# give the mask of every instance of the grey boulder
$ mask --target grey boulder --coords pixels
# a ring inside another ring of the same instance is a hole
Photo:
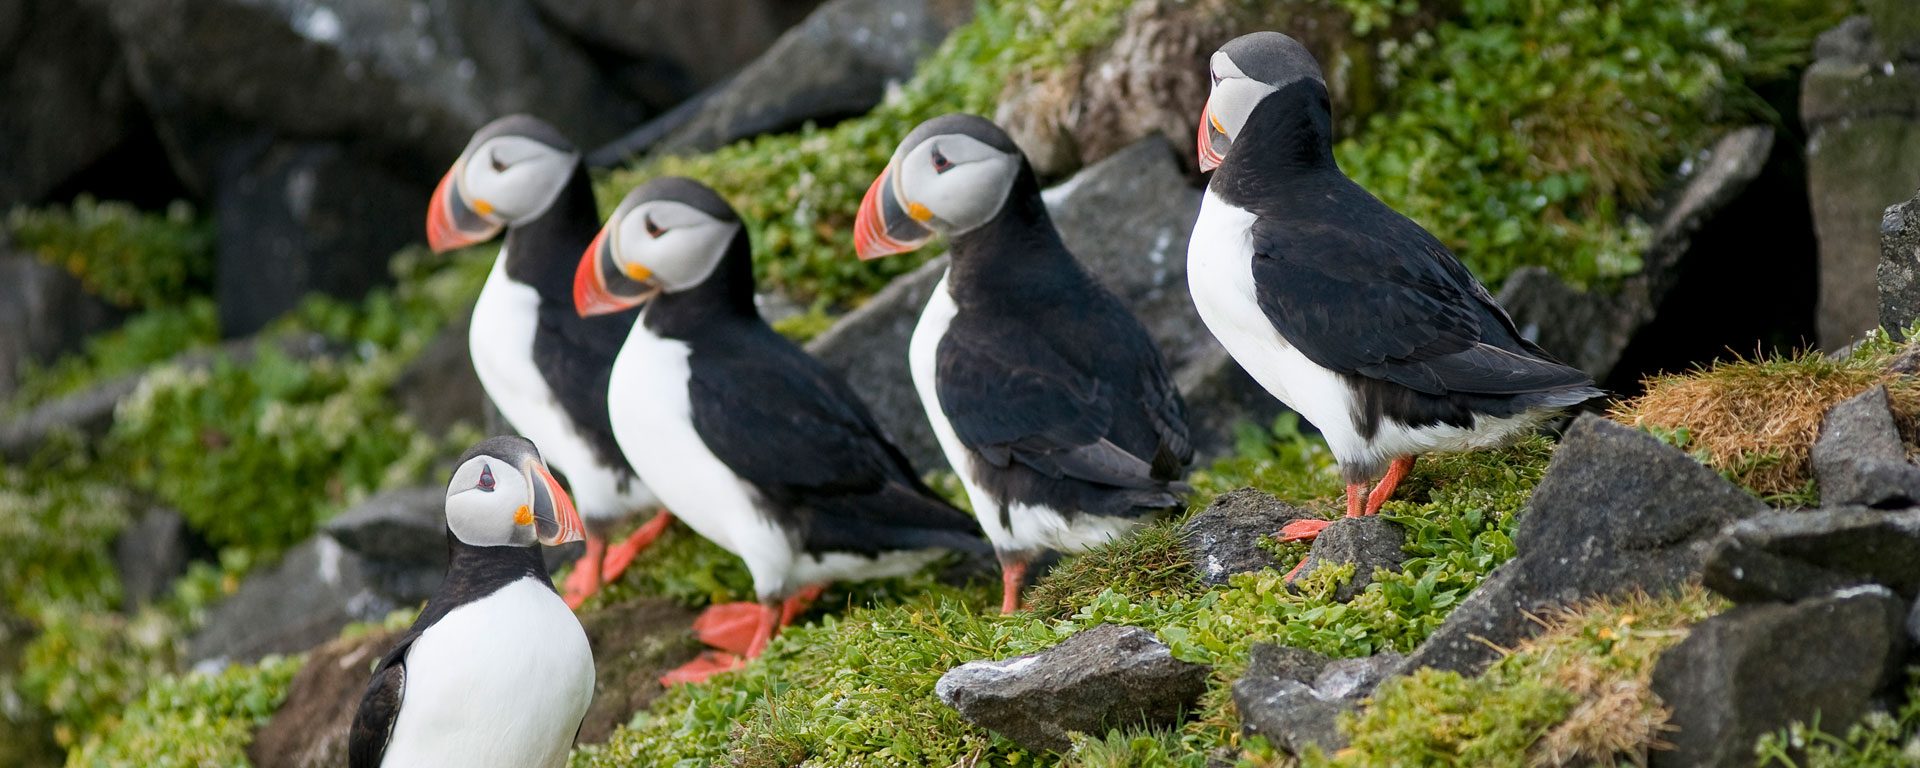
[[[1920,500],[1920,468],[1907,461],[1905,447],[1895,425],[1885,385],[1878,385],[1861,394],[1835,405],[1824,417],[1821,431],[1810,456],[1818,479],[1822,503],[1826,505],[1860,505],[1878,507],[1907,507]]]
[[[1880,257],[1876,272],[1879,301],[1879,322],[1881,326],[1897,334],[1903,334],[1907,328],[1920,321],[1920,191],[1912,199],[1888,207],[1884,212],[1880,227]]]
[[[1343,748],[1348,742],[1336,727],[1339,714],[1357,709],[1362,700],[1405,663],[1402,655],[1388,651],[1368,657],[1333,660],[1299,649],[1269,644],[1259,644],[1253,647],[1246,673],[1231,688],[1244,733],[1262,735],[1274,745],[1298,756],[1312,745],[1329,752]]]
[[[1200,580],[1209,585],[1226,584],[1232,575],[1278,568],[1282,565],[1272,552],[1259,544],[1261,537],[1274,535],[1286,522],[1309,516],[1306,512],[1271,495],[1251,488],[1244,488],[1218,496],[1205,510],[1187,520],[1182,526],[1185,548]]]
[[[1872,584],[1880,584],[1910,599],[1920,594],[1920,509],[1889,511],[1860,507],[1841,507],[1806,511],[1772,512],[1730,524],[1709,553],[1704,579],[1708,587],[1738,602],[1789,601],[1827,593],[1840,588]]]
[[[334,638],[343,627],[354,622],[380,620],[400,605],[376,591],[363,559],[326,536],[316,536],[288,552],[278,565],[248,577],[236,592],[212,609],[205,625],[189,640],[185,657],[193,664],[212,661],[251,662],[269,654],[297,653]]]
[[[1345,517],[1336,520],[1321,532],[1312,545],[1309,556],[1300,568],[1299,576],[1304,577],[1324,568],[1333,568],[1351,564],[1354,568],[1353,576],[1336,586],[1333,597],[1336,601],[1347,602],[1360,594],[1374,579],[1376,571],[1398,572],[1404,559],[1405,531],[1400,525],[1374,515],[1351,518]]]
[[[1167,726],[1178,724],[1204,691],[1210,668],[1179,660],[1147,629],[1102,624],[1078,633],[1045,652],[998,661],[972,661],[948,671],[936,684],[935,693],[968,720],[1029,748],[1059,751],[1070,748],[1072,732],[1102,736],[1110,729],[1138,725]]]
[[[78,350],[86,336],[109,328],[121,320],[122,312],[87,293],[78,279],[30,254],[12,250],[4,232],[0,230],[0,327],[8,330],[0,336],[0,402],[10,399],[27,367],[49,363],[58,356]]]

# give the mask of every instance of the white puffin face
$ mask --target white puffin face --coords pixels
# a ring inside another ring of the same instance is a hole
[[[515,465],[503,459],[483,454],[469,459],[455,473],[447,489],[446,508],[448,526],[461,541],[474,546],[532,546],[538,539],[532,504],[533,490],[529,481]]]
[[[636,283],[654,286],[667,292],[681,291],[700,285],[713,272],[742,226],[740,222],[722,220],[685,203],[663,199],[642,202],[625,211],[618,212],[608,226],[607,258],[618,272]]]
[[[457,179],[459,195],[475,214],[497,225],[511,226],[539,217],[556,200],[571,176],[579,158],[576,153],[561,150],[529,138],[513,135],[504,135],[491,138],[471,148],[460,161]]]
[[[937,232],[948,235],[962,234],[983,225],[999,213],[1021,168],[1021,159],[1017,154],[1001,151],[965,134],[943,134],[933,136],[913,146],[893,163],[893,193],[911,219]]]
[[[1216,51],[1209,62],[1212,85],[1207,107],[1211,128],[1223,136],[1229,143],[1237,137],[1254,109],[1265,97],[1278,89],[1274,86],[1248,76],[1236,65],[1226,51]]]

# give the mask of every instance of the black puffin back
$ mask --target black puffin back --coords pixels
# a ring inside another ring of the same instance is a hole
[[[537,219],[509,229],[504,246],[508,251],[506,272],[516,281],[533,287],[541,299],[533,349],[534,363],[564,412],[577,425],[599,462],[619,474],[621,491],[635,478],[615,440],[607,408],[608,388],[612,364],[639,314],[638,308],[587,318],[580,317],[573,304],[572,287],[577,264],[597,234],[600,223],[590,178],[583,164],[577,164],[570,179],[551,207]]]

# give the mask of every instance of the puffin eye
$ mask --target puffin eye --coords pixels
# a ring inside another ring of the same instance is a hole
[[[933,167],[937,174],[943,174],[954,166],[936,147],[931,151],[931,160]]]
[[[498,156],[497,151],[489,152],[489,164],[495,172],[504,172],[510,165],[500,160]]]
[[[476,487],[485,492],[492,492],[495,488],[495,479],[490,469],[490,465],[483,465],[483,470]]]
[[[667,231],[654,222],[650,214],[643,214],[643,221],[645,229],[649,236],[657,239]]]

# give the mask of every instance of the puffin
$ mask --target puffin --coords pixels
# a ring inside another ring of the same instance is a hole
[[[909,343],[910,373],[929,421],[1003,567],[1003,613],[1017,611],[1029,564],[1044,554],[1082,551],[1125,535],[1143,522],[1182,505],[1184,473],[1194,457],[1185,410],[1161,353],[1136,317],[1074,258],[1049,218],[1035,175],[1024,154],[1001,128],[981,116],[954,114],[930,119],[909,132],[864,197],[854,223],[856,254],[863,260],[914,250],[940,233],[949,240],[950,264],[923,311]]]
[[[759,602],[712,606],[694,625],[701,640],[725,652],[708,652],[662,679],[669,684],[697,681],[760,654],[776,631],[792,622],[829,582],[890,577],[913,572],[951,551],[985,554],[987,547],[971,517],[931,492],[846,381],[770,327],[756,311],[749,236],[736,212],[715,191],[690,179],[662,176],[631,191],[579,259],[573,295],[583,317],[644,306],[613,366],[608,406],[615,436],[629,463],[689,527],[745,561]]]
[[[1586,373],[1558,362],[1522,335],[1487,290],[1437,238],[1348,178],[1334,161],[1330,97],[1319,64],[1301,43],[1279,32],[1259,32],[1233,39],[1210,56],[1212,88],[1197,129],[1199,165],[1212,173],[1188,246],[1188,284],[1201,320],[1230,354],[1264,389],[1312,423],[1322,433],[1346,483],[1346,515],[1376,514],[1422,453],[1485,450],[1526,434],[1564,410],[1603,395]],[[1281,529],[1282,541],[1312,541],[1329,522],[1303,519]]]
[[[464,766],[470,768],[559,768],[565,765],[594,692],[595,670],[586,632],[552,585],[539,548],[581,540],[585,531],[574,506],[531,442],[519,436],[499,436],[477,443],[462,456],[447,489],[445,505],[450,564],[444,581],[409,630],[378,663],[350,726],[348,746],[350,768],[389,766]]]
[[[427,224],[430,248],[439,253],[491,239],[504,229],[507,236],[474,307],[469,336],[471,362],[485,391],[511,427],[545,448],[591,524],[584,556],[576,562],[566,583],[566,602],[576,608],[606,583],[612,583],[668,526],[673,518],[663,510],[619,543],[608,546],[606,533],[635,514],[659,506],[659,501],[624,460],[607,417],[607,384],[613,361],[638,312],[623,312],[583,319],[573,310],[570,290],[574,261],[598,230],[599,216],[589,176],[578,152],[551,126],[531,116],[510,114],[481,128],[439,183],[430,201]]]

